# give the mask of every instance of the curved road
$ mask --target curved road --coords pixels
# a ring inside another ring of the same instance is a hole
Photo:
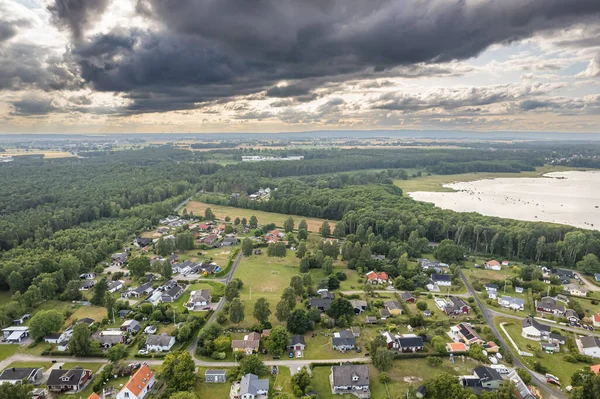
[[[568,396],[561,392],[556,391],[547,385],[544,376],[531,370],[523,364],[511,346],[506,343],[506,341],[493,322],[494,315],[498,312],[492,311],[484,305],[473,288],[470,283],[461,270],[460,273],[462,279],[472,296],[473,296],[487,323],[494,334],[500,341],[505,348],[507,350],[512,354],[514,366],[521,368],[527,371],[532,377],[539,389],[543,391],[546,397],[556,399],[568,399]]]

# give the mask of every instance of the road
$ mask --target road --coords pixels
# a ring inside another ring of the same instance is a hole
[[[575,273],[575,275],[579,276],[579,277],[586,287],[591,291],[600,292],[600,287],[599,287],[596,285],[587,280],[587,277],[585,277],[580,273]]]
[[[486,307],[480,299],[468,280],[461,271],[461,277],[468,290],[473,297],[488,325],[494,334],[500,341],[506,350],[512,354],[514,366],[520,368],[524,369],[531,375],[533,380],[549,399],[568,399],[568,396],[549,387],[545,380],[544,376],[531,370],[522,363],[519,358],[517,353],[513,349],[506,341],[493,322],[494,315],[499,313],[492,311]],[[500,315],[505,316],[505,315],[500,313]]]
[[[195,196],[196,196],[202,193],[204,191],[202,190],[201,190],[189,197],[176,206],[174,210],[176,214],[187,202],[191,201]]]

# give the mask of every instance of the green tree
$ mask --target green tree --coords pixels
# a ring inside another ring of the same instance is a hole
[[[283,292],[281,296],[281,299],[286,301],[288,305],[289,308],[291,309],[295,308],[296,302],[296,294],[293,288],[291,287],[286,287]]]
[[[289,342],[290,336],[288,332],[285,328],[281,326],[277,326],[272,329],[270,334],[267,340],[267,348],[272,355],[277,356],[281,356],[284,352]]]
[[[165,260],[162,264],[161,273],[162,277],[168,280],[170,280],[172,276],[172,266],[169,260],[170,259],[165,259]]]
[[[93,305],[100,306],[104,306],[105,299],[105,295],[108,291],[108,281],[106,277],[103,277],[94,287],[94,293],[90,301]]]
[[[146,256],[139,256],[130,259],[128,263],[128,268],[132,276],[137,277],[141,277],[151,270],[150,259]]]
[[[300,263],[299,268],[300,273],[308,273],[310,268],[310,257],[307,255],[306,255],[301,259]]]
[[[13,399],[31,399],[32,395],[31,394],[34,388],[32,385],[26,384],[16,384],[6,383],[0,385],[0,398]]]
[[[422,311],[426,310],[428,306],[426,301],[418,301],[416,305],[418,309]]]
[[[229,349],[231,348],[231,337],[226,335],[220,335],[213,341],[215,349],[215,351],[221,352],[225,352]]]
[[[22,276],[19,272],[15,271],[14,271],[12,272],[11,272],[8,278],[8,282],[10,289],[12,293],[19,292],[24,292],[26,287],[25,282]]]
[[[303,274],[302,280],[304,287],[308,288],[308,287],[312,286],[312,278],[310,274],[305,274],[304,276]]]
[[[429,366],[435,367],[441,365],[443,361],[442,362],[442,358],[435,356],[428,356],[427,358],[427,362]]]
[[[249,220],[249,227],[252,229],[256,229],[258,226],[258,221],[256,217],[257,216],[252,215]]]
[[[107,357],[111,363],[117,363],[119,360],[124,359],[127,355],[127,350],[123,344],[117,344],[113,346],[107,351]]]
[[[190,354],[186,351],[180,351],[175,353],[169,354],[165,357],[162,368],[158,375],[158,378],[164,381],[167,385],[168,392],[173,393],[184,391],[188,391],[194,387],[196,383],[195,366],[194,362]]]
[[[299,230],[303,230],[307,231],[308,230],[307,223],[305,219],[301,219],[301,221],[299,223],[298,228]]]
[[[434,255],[439,261],[444,262],[449,264],[454,263],[462,262],[464,258],[464,249],[455,244],[453,240],[445,239],[439,244],[434,253]]]
[[[297,373],[292,376],[292,385],[295,387],[299,388],[299,390],[303,393],[305,393],[307,387],[309,387],[311,382],[311,377],[305,367],[302,367]]]
[[[242,303],[239,298],[234,298],[231,302],[229,310],[229,317],[231,322],[236,324],[241,322],[244,320],[245,316],[244,311],[244,307]]]
[[[304,293],[304,289],[303,278],[300,276],[293,276],[291,279],[290,283],[290,287],[294,290],[296,296],[301,297]]]
[[[303,229],[299,229],[298,231],[297,238],[299,240],[305,240],[308,238],[308,234],[307,230]]]
[[[236,217],[234,220],[234,225],[240,225],[241,221],[239,217]]]
[[[324,258],[323,263],[323,269],[326,275],[331,275],[333,272],[333,259],[330,257],[328,256]]]
[[[591,253],[584,256],[582,260],[577,263],[577,269],[583,273],[592,275],[600,272],[600,262],[598,258],[595,254]]]
[[[434,399],[444,399],[448,398],[459,399],[466,399],[470,397],[470,392],[465,390],[464,389],[458,379],[452,375],[447,373],[443,373],[436,377],[426,380],[425,385],[427,392],[427,397]]]
[[[207,207],[204,212],[204,216],[206,220],[212,221],[216,219],[216,217],[214,213],[212,211],[210,207]]]
[[[380,347],[376,349],[375,354],[372,354],[372,361],[374,366],[380,370],[384,371],[389,369],[392,365],[394,354],[386,348]]]
[[[82,323],[83,324],[76,324],[73,329],[73,333],[72,337],[69,342],[69,346],[70,350],[75,356],[79,356],[83,357],[89,355],[91,352],[91,333],[88,326]]]
[[[338,297],[333,300],[331,304],[330,308],[327,312],[328,315],[337,320],[343,317],[349,320],[354,316],[354,309],[351,303],[347,300],[343,298]]]
[[[231,301],[235,298],[239,297],[239,286],[237,282],[235,281],[230,281],[227,285],[225,291],[225,297],[227,301]]]
[[[41,310],[32,317],[29,323],[29,332],[34,340],[40,340],[46,335],[60,331],[64,321],[62,314],[56,310]]]
[[[381,335],[377,335],[369,344],[368,343],[370,352],[375,353],[378,348],[386,348],[387,350],[387,343],[385,338]]]
[[[173,241],[170,239],[166,239],[166,240],[162,237],[160,237],[156,243],[156,250],[157,254],[164,257],[169,255],[173,252],[174,248]]]
[[[284,299],[282,299],[277,305],[275,315],[277,319],[281,322],[287,321],[291,312],[291,310],[288,302]]]
[[[283,226],[284,230],[286,233],[289,232],[293,232],[295,223],[294,224],[294,220],[292,216],[290,216],[284,221]]]
[[[268,369],[261,359],[258,355],[254,354],[243,358],[240,362],[240,374],[246,374],[251,373],[257,375],[263,375],[267,373]]]
[[[291,333],[296,334],[302,335],[309,330],[309,321],[307,313],[304,309],[294,309],[291,313],[287,320],[287,328]]]
[[[245,238],[242,243],[242,252],[244,256],[248,257],[252,255],[253,251],[253,243],[251,239],[249,238]]]
[[[115,308],[116,300],[110,292],[106,291],[104,301],[104,305],[107,309],[107,313],[109,318],[114,318],[114,312]]]
[[[247,219],[244,216],[241,220],[241,224],[244,226],[246,226],[248,223]]]
[[[271,312],[269,302],[264,297],[260,297],[257,301],[254,306],[253,316],[263,325],[268,322]]]
[[[304,240],[300,242],[296,250],[296,257],[300,259],[301,259],[306,255],[307,251],[307,248],[306,243]]]
[[[190,326],[189,323],[185,323],[177,330],[177,334],[176,336],[177,342],[187,342],[190,338],[192,335],[192,331]]]
[[[331,229],[329,224],[328,221],[324,220],[322,224],[319,231],[321,236],[326,238],[331,236]]]
[[[173,394],[168,398],[171,399],[198,399],[197,395],[191,392],[178,392]]]

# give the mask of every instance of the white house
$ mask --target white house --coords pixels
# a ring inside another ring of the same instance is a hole
[[[370,392],[369,387],[370,383],[368,365],[348,365],[332,366],[332,374],[330,379],[332,391],[336,394],[344,395],[345,394],[352,394],[362,399],[370,398]]]
[[[198,307],[205,307],[210,303],[211,299],[210,289],[204,289],[202,290],[198,290],[190,292],[190,298],[186,304],[186,308],[191,311]]]
[[[231,398],[248,399],[266,399],[269,388],[269,379],[259,379],[257,375],[253,374],[245,374],[239,383],[235,383],[231,390]]]
[[[494,260],[490,260],[485,263],[485,269],[491,270],[500,271],[502,267],[500,263],[498,261]]]
[[[589,289],[584,286],[580,285],[572,284],[568,284],[564,286],[564,291],[574,296],[584,297],[587,296]]]
[[[169,352],[174,345],[176,341],[175,337],[166,335],[149,335],[146,341],[146,348],[148,351],[161,352]]]
[[[19,343],[26,338],[29,334],[29,327],[21,326],[14,326],[2,329],[3,336],[4,340],[10,343]]]
[[[510,308],[510,309],[523,311],[524,309],[524,300],[519,298],[515,298],[508,296],[503,296],[499,298],[498,299],[498,303],[503,307]]]
[[[113,293],[117,291],[122,290],[124,286],[124,282],[120,280],[119,280],[109,283],[108,288],[108,292]]]
[[[137,372],[131,377],[127,383],[119,392],[116,397],[118,399],[141,399],[145,398],[152,388],[155,382],[155,373],[144,363]]]
[[[527,339],[538,341],[540,341],[543,337],[547,337],[550,333],[550,327],[541,324],[531,317],[529,317],[522,320],[522,336]]]
[[[584,355],[590,356],[596,358],[600,358],[600,338],[593,336],[585,336],[580,339],[581,345],[581,350]]]

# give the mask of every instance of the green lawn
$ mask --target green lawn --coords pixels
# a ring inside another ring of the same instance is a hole
[[[16,351],[19,349],[19,345],[7,344],[2,344],[4,345],[0,345],[0,361],[1,361],[11,356],[16,353]]]
[[[196,201],[190,201],[186,206],[188,213],[193,211],[197,215],[204,215],[205,208],[209,207],[217,218],[223,221],[228,215],[233,220],[237,217],[250,219],[251,216],[256,216],[259,224],[263,225],[271,223],[275,223],[277,227],[282,227],[284,222],[290,215],[278,213],[267,212],[256,210],[209,204]],[[325,219],[314,218],[292,215],[297,226],[301,219],[305,219],[307,223],[308,231],[317,232]],[[332,231],[335,227],[335,221],[328,221]]]
[[[395,180],[393,183],[402,188],[404,193],[408,193],[418,191],[441,192],[451,192],[455,190],[442,186],[445,184],[456,182],[468,182],[478,180],[496,178],[510,178],[533,177],[540,177],[547,173],[572,170],[577,169],[571,167],[553,166],[547,165],[545,166],[536,168],[535,172],[507,173],[470,173],[446,175],[439,175],[423,176],[406,180]]]
[[[19,368],[42,368],[45,370],[44,371],[49,369],[52,365],[52,362],[48,361],[46,362],[14,362],[8,365],[7,369],[12,367]]]
[[[521,334],[521,327],[519,322],[512,319],[500,318],[493,320],[498,327],[501,322],[508,322],[504,327],[521,350],[536,354],[532,357],[520,357],[521,361],[532,369],[535,361],[539,362],[543,365],[548,368],[549,372],[559,378],[563,386],[569,385],[572,374],[584,367],[590,366],[583,363],[571,363],[564,360],[564,356],[568,354],[568,348],[562,344],[560,353],[550,354],[543,352],[536,353],[536,349],[540,348],[540,343],[535,341],[524,338]],[[562,330],[561,335],[567,336],[570,334]],[[500,333],[505,335],[503,331],[499,328]]]
[[[106,317],[108,312],[106,308],[97,306],[80,306],[65,322],[65,327],[71,325],[75,320],[79,320],[86,317],[95,320],[95,322],[100,323]]]

